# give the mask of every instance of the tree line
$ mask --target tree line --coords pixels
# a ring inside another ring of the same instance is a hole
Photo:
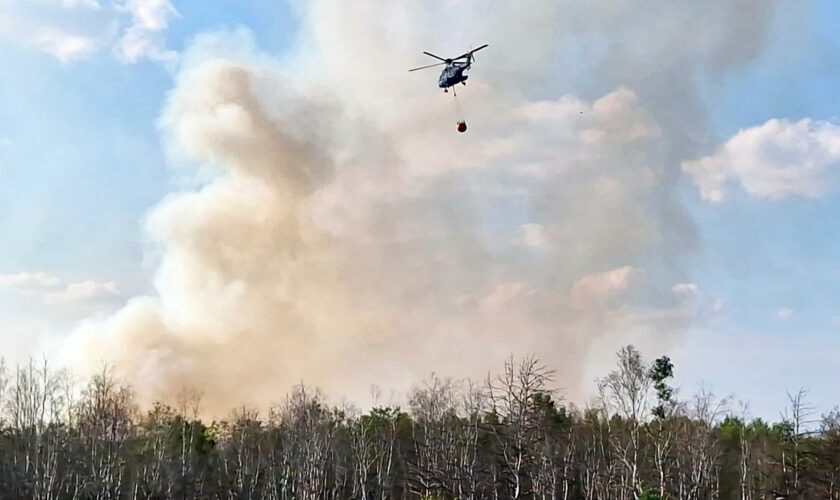
[[[131,390],[105,370],[80,387],[67,374],[33,362],[13,369],[0,367],[0,498],[71,499],[413,499],[716,499],[815,498],[840,499],[840,413],[834,411],[817,419],[804,390],[793,394],[780,422],[747,419],[745,410],[703,391],[681,400],[671,385],[674,366],[666,356],[647,364],[637,350],[629,345],[618,352],[616,368],[598,381],[598,395],[582,409],[566,403],[554,388],[553,373],[533,357],[506,362],[500,373],[479,381],[460,381],[434,376],[410,390],[405,408],[384,404],[365,411],[329,404],[317,390],[299,385],[266,414],[240,407],[226,419],[209,422],[200,419],[199,397],[194,393],[172,406],[159,403],[148,409],[140,409]]]

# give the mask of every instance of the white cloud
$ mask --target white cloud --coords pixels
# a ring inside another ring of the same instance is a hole
[[[37,33],[32,40],[32,43],[41,50],[51,55],[60,61],[65,63],[85,58],[94,52],[99,46],[99,42],[94,38],[88,36],[70,33],[64,31],[58,28],[44,28]]]
[[[101,7],[98,0],[60,0],[60,3],[63,7],[72,9],[73,8],[80,8],[78,7],[93,9],[98,9]]]
[[[534,223],[530,223],[522,226],[523,235],[522,236],[524,244],[530,248],[539,249],[545,249],[551,245],[545,231],[545,227],[541,224]]]
[[[725,312],[725,305],[723,300],[717,297],[712,296],[702,291],[698,285],[694,283],[680,283],[673,286],[671,290],[679,300],[682,307],[692,316],[706,320],[716,319],[722,316]]]
[[[166,48],[164,34],[169,25],[169,22],[179,16],[178,12],[169,0],[126,0],[121,8],[131,15],[131,24],[127,27],[115,48],[115,55],[124,63],[135,63],[141,59],[146,58],[159,61],[172,61],[177,59],[177,53]]]
[[[41,298],[46,304],[53,304],[85,301],[111,295],[116,295],[120,292],[114,281],[100,282],[89,280],[67,283],[52,274],[38,271],[0,275],[0,292],[4,291],[18,295]]]
[[[27,290],[48,288],[56,286],[61,283],[57,277],[47,273],[37,271],[35,272],[23,272],[12,274],[6,274],[0,275],[0,289],[6,289]]]
[[[832,318],[831,323],[834,328],[836,328],[840,329],[840,315],[839,315]]]
[[[682,169],[691,175],[704,200],[715,203],[723,202],[726,198],[727,184],[735,183],[751,196],[761,199],[778,200],[793,197],[816,197],[836,188],[840,158],[840,125],[828,122],[805,119],[795,122],[782,119],[772,119],[761,125],[741,131],[719,147],[715,154],[696,160],[683,162]]]
[[[781,307],[776,311],[776,315],[779,319],[783,319],[783,320],[791,318],[795,313],[796,312],[792,309],[788,307]]]
[[[97,282],[89,280],[81,282],[70,283],[63,289],[59,291],[49,293],[45,297],[46,303],[52,303],[75,302],[89,300],[104,296],[115,295],[119,293],[116,283],[112,281],[106,282]]]
[[[99,0],[0,0],[0,7],[34,4],[39,4],[50,7],[60,7],[66,9],[77,9],[100,10],[101,6]]]
[[[0,37],[19,44],[36,48],[51,55],[63,63],[68,63],[87,58],[104,47],[111,47],[113,55],[122,62],[133,63],[144,58],[166,62],[177,61],[177,53],[165,47],[165,33],[170,21],[179,15],[170,0],[114,0],[108,3],[97,0],[0,0]],[[40,4],[38,8],[31,8],[32,3]]]

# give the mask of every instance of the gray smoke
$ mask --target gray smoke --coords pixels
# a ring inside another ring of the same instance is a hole
[[[371,382],[398,391],[432,371],[459,376],[480,376],[511,354],[535,353],[558,371],[558,382],[574,400],[585,396],[591,379],[609,363],[617,347],[630,341],[654,353],[666,351],[687,325],[716,314],[721,307],[682,275],[684,256],[694,248],[695,231],[675,196],[681,158],[692,157],[706,127],[696,82],[700,75],[723,72],[757,54],[773,10],[768,2],[579,1],[505,2],[397,2],[321,0],[295,4],[303,26],[295,53],[282,59],[260,52],[245,29],[200,36],[186,54],[160,123],[172,162],[196,170],[201,188],[171,194],[150,212],[146,229],[161,253],[153,296],[136,298],[109,319],[85,321],[68,341],[69,359],[81,368],[109,359],[146,399],[163,397],[184,386],[202,387],[208,411],[220,413],[241,402],[265,406],[301,380],[363,402]],[[424,63],[420,49],[453,56],[473,44],[488,43],[459,99],[471,130],[463,135],[455,133],[457,111],[452,97],[436,90],[436,73],[407,73],[407,68]]]

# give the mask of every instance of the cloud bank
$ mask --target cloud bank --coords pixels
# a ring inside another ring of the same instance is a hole
[[[119,60],[126,63],[135,63],[141,59],[146,58],[159,61],[173,61],[177,59],[177,53],[165,47],[164,33],[169,26],[170,21],[178,17],[179,13],[169,0],[126,0],[122,9],[130,15],[131,22],[120,38],[115,48],[115,53]]]
[[[558,371],[558,382],[574,400],[584,398],[593,376],[611,363],[616,347],[631,341],[651,353],[664,352],[687,326],[720,313],[720,304],[687,281],[680,267],[693,246],[694,230],[675,197],[680,160],[696,149],[694,134],[703,130],[704,117],[692,71],[721,71],[755,54],[767,24],[767,2],[720,3],[700,10],[691,3],[660,2],[661,12],[636,2],[603,1],[511,3],[457,2],[442,17],[437,6],[320,0],[296,5],[303,25],[297,51],[284,59],[261,53],[246,30],[200,35],[187,53],[159,124],[173,165],[196,172],[198,188],[171,194],[149,213],[146,228],[160,258],[153,295],[135,298],[110,318],[84,321],[67,342],[67,360],[79,367],[98,367],[101,360],[110,360],[148,401],[186,386],[203,387],[208,411],[219,413],[242,402],[264,406],[300,380],[363,401],[372,382],[398,391],[433,370],[457,376],[480,376],[512,354],[536,353]],[[459,97],[471,127],[465,136],[454,132],[457,110],[450,95],[438,93],[435,74],[406,73],[419,50],[457,52],[479,42],[491,42]],[[574,75],[560,73],[566,60]]]
[[[735,184],[752,197],[768,200],[778,200],[794,197],[816,198],[831,190],[836,189],[840,162],[840,126],[834,123],[804,119],[797,122],[781,119],[771,119],[764,124],[741,131],[727,141],[712,155],[683,163],[682,169],[691,175],[703,199],[713,203],[725,202],[728,185]]]
[[[83,35],[68,33],[60,29],[54,28],[44,28],[39,31],[32,41],[34,45],[44,52],[51,55],[63,63],[67,63],[87,57],[99,48],[100,42],[94,38]]]
[[[95,0],[0,0],[0,38],[40,50],[65,64],[89,58],[104,48],[110,48],[115,58],[124,64],[133,64],[145,59],[171,64],[177,61],[178,53],[166,47],[166,32],[171,22],[181,16],[170,0],[113,0],[106,2]]]
[[[102,282],[89,280],[74,282],[67,282],[56,276],[40,271],[27,272],[25,271],[11,274],[0,274],[0,293],[9,293],[17,295],[41,298],[47,304],[84,301],[108,295],[116,295],[120,292],[114,281]]]

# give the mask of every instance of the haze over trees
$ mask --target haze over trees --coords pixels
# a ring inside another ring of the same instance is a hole
[[[376,406],[367,411],[329,404],[317,390],[299,385],[265,415],[245,407],[234,410],[226,420],[202,421],[199,392],[185,392],[177,404],[138,408],[131,390],[105,370],[80,387],[66,373],[35,363],[0,370],[0,497],[50,499],[163,499],[167,498],[258,499],[524,498],[535,499],[717,499],[810,498],[840,499],[840,413],[836,410],[818,419],[803,390],[792,395],[779,423],[746,418],[746,408],[703,391],[681,399],[669,383],[675,367],[666,356],[649,363],[630,345],[618,351],[616,368],[599,380],[597,397],[584,409],[565,403],[550,370],[533,357],[508,361],[498,373],[480,381],[458,381],[433,375],[409,393],[406,407]]]

